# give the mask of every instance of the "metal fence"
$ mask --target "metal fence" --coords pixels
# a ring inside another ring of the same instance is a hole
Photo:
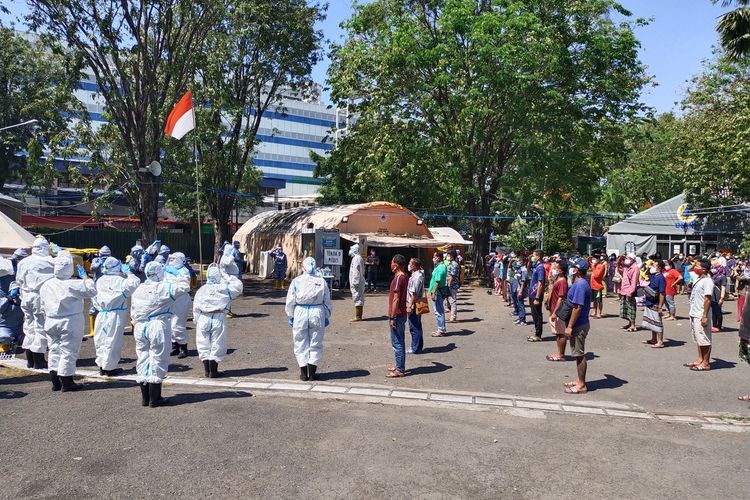
[[[140,231],[132,231],[105,229],[88,229],[70,231],[47,237],[50,241],[62,247],[85,248],[99,248],[104,245],[110,246],[114,257],[123,258],[129,254],[130,249],[141,236]],[[158,238],[174,252],[178,251],[182,252],[188,257],[197,262],[199,251],[198,239],[195,232],[175,232],[163,230],[158,232]],[[202,233],[203,262],[212,262],[218,249],[214,249],[214,233]],[[39,234],[54,233],[60,230],[39,228],[35,228],[31,234]],[[144,248],[152,242],[142,242]]]

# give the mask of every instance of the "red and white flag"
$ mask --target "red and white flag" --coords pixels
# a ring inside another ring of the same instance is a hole
[[[195,118],[192,105],[192,95],[189,89],[176,105],[169,115],[165,127],[165,131],[166,135],[179,140],[189,132],[195,128]]]

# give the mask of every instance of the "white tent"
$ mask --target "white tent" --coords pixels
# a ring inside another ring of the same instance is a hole
[[[9,254],[19,248],[24,248],[29,249],[32,245],[35,239],[33,235],[14,221],[4,213],[0,212],[0,253]]]

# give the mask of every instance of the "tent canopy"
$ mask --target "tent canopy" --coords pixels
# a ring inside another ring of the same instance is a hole
[[[465,240],[458,231],[450,227],[430,227],[430,231],[432,234],[434,239],[441,242],[441,246],[446,244],[467,246],[473,244],[473,241]]]
[[[0,212],[0,252],[7,253],[11,253],[19,248],[30,248],[34,242],[35,238],[32,234],[15,222],[4,213]]]

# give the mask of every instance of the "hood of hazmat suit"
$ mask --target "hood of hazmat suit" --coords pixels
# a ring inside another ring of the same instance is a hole
[[[72,256],[68,251],[62,251],[54,260],[54,274],[55,278],[62,280],[70,279],[73,276],[74,264]]]
[[[176,252],[169,255],[168,261],[168,265],[178,269],[183,267],[185,263],[185,255],[180,252]]]
[[[44,237],[38,236],[32,245],[32,254],[43,257],[50,257],[49,243]]]
[[[104,258],[109,257],[112,255],[111,249],[108,246],[104,245],[106,246],[102,246],[99,252],[100,257]]]
[[[113,257],[107,257],[104,262],[103,271],[105,275],[119,275],[121,272],[121,264],[120,260]]]
[[[349,256],[352,257],[358,254],[359,254],[359,248],[360,250],[359,244],[353,244],[349,251]]]
[[[149,262],[146,266],[145,270],[146,278],[147,282],[157,283],[162,281],[164,277],[164,266],[159,263],[155,262]]]

